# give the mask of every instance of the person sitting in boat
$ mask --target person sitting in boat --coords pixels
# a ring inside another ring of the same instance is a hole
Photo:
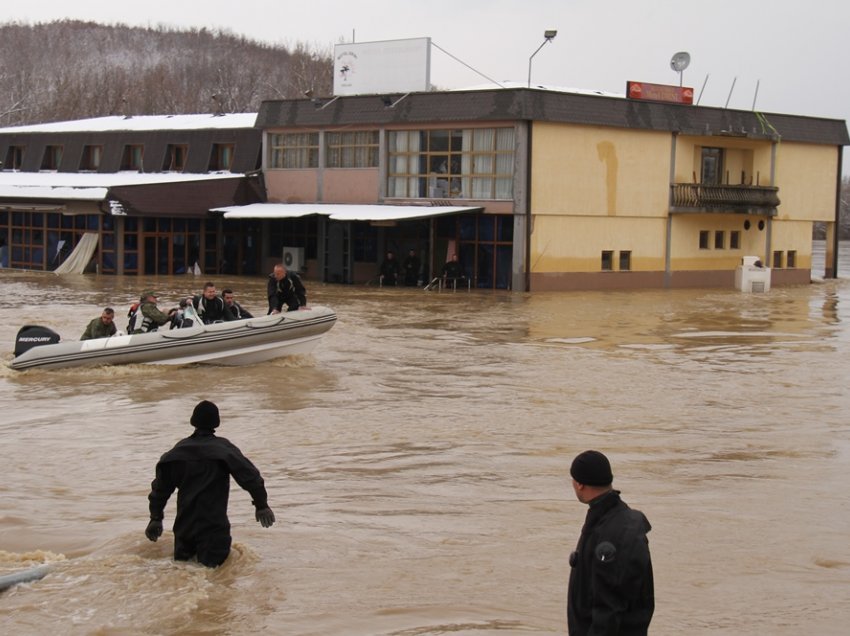
[[[237,320],[242,319],[253,318],[252,314],[243,308],[240,304],[235,301],[233,290],[225,288],[222,292],[222,298],[225,304],[226,311],[230,313],[233,319]]]
[[[114,310],[107,306],[103,311],[100,317],[94,319],[90,322],[81,336],[80,340],[104,338],[112,336],[117,333],[117,329],[114,323]]]
[[[167,314],[158,309],[157,304],[157,298],[153,291],[144,291],[140,297],[140,302],[133,305],[128,313],[130,320],[127,329],[127,334],[143,333],[155,331],[161,326],[171,321],[173,317],[177,312],[177,308],[170,310]]]
[[[211,282],[207,282],[204,286],[202,295],[192,297],[192,303],[198,314],[201,320],[205,324],[211,324],[224,321],[230,321],[234,319],[230,311],[227,312],[224,300],[218,296],[215,284]]]
[[[306,290],[300,278],[295,272],[291,272],[282,264],[276,264],[273,273],[269,275],[267,287],[269,306],[268,314],[280,313],[285,306],[287,311],[296,310],[307,305]]]

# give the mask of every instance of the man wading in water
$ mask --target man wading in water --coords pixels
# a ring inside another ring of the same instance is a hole
[[[198,562],[209,567],[217,567],[225,561],[229,554],[232,540],[227,512],[231,474],[239,486],[251,494],[256,511],[256,520],[264,527],[270,527],[275,521],[274,512],[268,507],[266,490],[260,473],[238,448],[226,439],[215,436],[214,430],[220,423],[219,410],[215,404],[205,400],[196,405],[190,421],[195,428],[195,433],[179,442],[159,460],[149,496],[150,521],[145,531],[146,538],[156,542],[163,532],[164,508],[171,494],[178,489],[177,510],[174,526],[174,559],[184,561],[197,557]]]

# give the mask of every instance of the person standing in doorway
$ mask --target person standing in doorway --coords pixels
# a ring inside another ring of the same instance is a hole
[[[600,451],[588,450],[575,457],[570,468],[573,489],[578,500],[589,506],[576,550],[569,556],[571,569],[568,594],[568,628],[570,636],[599,635],[646,636],[654,610],[654,580],[647,535],[651,527],[644,514],[629,507],[620,497],[620,492],[612,488],[613,476],[609,460]]]
[[[409,253],[403,262],[402,267],[404,275],[404,282],[405,286],[417,286],[419,281],[421,262],[414,249],[410,249]]]
[[[194,409],[190,422],[195,429],[192,435],[182,440],[161,457],[157,465],[149,496],[150,521],[145,531],[146,538],[156,542],[163,532],[164,507],[174,490],[178,490],[177,511],[174,523],[174,560],[185,561],[197,557],[198,562],[209,567],[217,567],[225,561],[229,554],[232,541],[227,513],[231,475],[239,486],[251,494],[255,510],[255,518],[264,527],[269,527],[275,523],[274,512],[268,507],[267,494],[261,474],[236,446],[226,439],[216,436],[214,431],[220,424],[219,410],[214,403],[205,400],[198,403]]]

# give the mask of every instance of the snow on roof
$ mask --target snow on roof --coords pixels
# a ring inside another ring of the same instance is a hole
[[[97,173],[22,172],[4,171],[0,173],[0,198],[99,200],[105,199],[109,187],[202,181],[227,178],[239,178],[245,176],[240,173],[221,172],[201,174],[193,173],[140,173],[131,171],[105,174]]]
[[[112,116],[48,123],[0,128],[0,133],[57,133],[80,132],[133,131],[179,130],[230,129],[239,128],[253,128],[258,113],[233,113],[219,115],[203,114],[136,116]]]

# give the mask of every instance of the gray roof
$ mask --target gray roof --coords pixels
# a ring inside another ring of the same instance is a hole
[[[344,96],[334,98],[266,101],[261,104],[256,123],[258,128],[295,127],[411,125],[415,124],[529,120],[672,132],[694,135],[717,135],[760,138],[771,138],[778,135],[781,140],[840,146],[850,145],[846,123],[842,120],[632,100],[620,97],[521,88],[485,90],[411,93],[407,94]]]

